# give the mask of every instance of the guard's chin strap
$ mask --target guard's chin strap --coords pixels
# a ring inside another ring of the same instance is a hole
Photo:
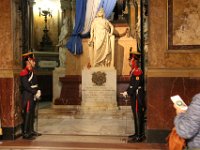
[[[31,72],[33,70],[33,66],[29,59],[28,60],[28,61],[31,66]]]

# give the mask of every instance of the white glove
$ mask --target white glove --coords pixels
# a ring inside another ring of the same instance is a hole
[[[121,93],[125,99],[126,97],[127,99],[128,95],[127,91],[122,92],[124,93]]]
[[[40,99],[41,95],[41,90],[37,90],[37,93],[35,95],[36,99]]]

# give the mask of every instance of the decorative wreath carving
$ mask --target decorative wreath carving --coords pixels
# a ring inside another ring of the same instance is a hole
[[[106,81],[106,73],[105,72],[97,71],[99,72],[94,72],[92,75],[92,82],[99,86],[103,85]]]

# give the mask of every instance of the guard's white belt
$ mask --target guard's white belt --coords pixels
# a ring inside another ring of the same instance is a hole
[[[32,85],[31,88],[37,88],[38,87],[37,83],[36,85]]]

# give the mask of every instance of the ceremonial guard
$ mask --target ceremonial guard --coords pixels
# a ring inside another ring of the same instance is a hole
[[[35,138],[35,136],[40,136],[41,134],[34,131],[34,123],[35,113],[36,101],[40,99],[41,95],[41,91],[39,89],[36,76],[34,73],[34,68],[36,64],[34,54],[31,52],[27,53],[22,55],[25,68],[20,72],[21,87],[22,97],[22,112],[23,122],[22,127],[23,137],[24,139],[28,139],[30,140]]]
[[[131,106],[134,118],[135,132],[135,134],[129,136],[128,142],[141,142],[145,140],[144,122],[144,118],[146,106],[144,98],[144,85],[143,87],[144,82],[143,73],[139,66],[140,53],[137,52],[133,53],[131,47],[129,61],[130,68],[131,66],[130,76],[130,80],[128,89],[124,92],[122,93],[125,98],[126,98],[129,96],[130,96]]]

